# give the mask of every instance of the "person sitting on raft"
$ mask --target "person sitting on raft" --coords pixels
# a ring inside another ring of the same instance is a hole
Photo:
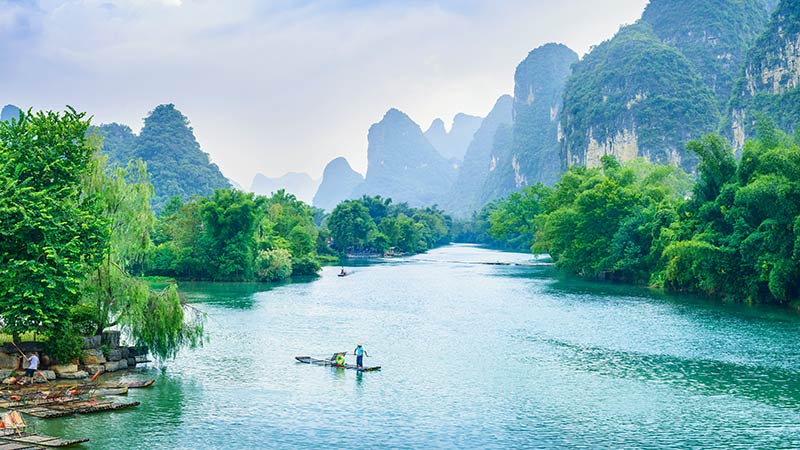
[[[339,353],[335,353],[330,360],[334,361],[334,365],[340,367],[344,367],[345,365],[345,352],[337,352]]]

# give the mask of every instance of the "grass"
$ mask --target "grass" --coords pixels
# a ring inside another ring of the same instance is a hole
[[[29,332],[30,333],[25,333],[20,336],[20,342],[34,342],[36,341],[35,337],[35,333]],[[4,344],[12,342],[12,336],[8,334],[0,333],[0,344]]]

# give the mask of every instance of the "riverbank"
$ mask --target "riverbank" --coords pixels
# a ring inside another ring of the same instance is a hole
[[[148,362],[148,349],[134,346],[121,345],[119,331],[107,331],[100,335],[84,338],[82,356],[78,359],[66,364],[57,364],[47,356],[42,343],[35,342],[7,343],[0,346],[0,380],[16,379],[20,377],[29,364],[26,358],[21,357],[20,351],[26,355],[33,353],[40,359],[39,372],[48,380],[62,379],[67,380],[82,380],[90,377],[98,373],[108,373],[135,368],[139,364]]]

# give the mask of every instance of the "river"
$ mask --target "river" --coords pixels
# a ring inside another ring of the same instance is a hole
[[[131,391],[129,398],[143,403],[133,410],[35,422],[38,431],[67,437],[90,436],[89,449],[228,449],[349,447],[382,448],[509,448],[640,447],[769,448],[800,447],[800,317],[780,310],[718,304],[631,287],[587,282],[560,277],[553,268],[477,264],[481,262],[531,262],[531,255],[494,251],[456,244],[413,257],[351,266],[351,276],[337,278],[338,267],[325,268],[318,279],[281,285],[233,284],[182,284],[182,289],[194,306],[207,313],[205,347],[182,351],[177,359],[159,367],[140,368],[123,376],[128,379],[158,378],[153,388]],[[335,351],[351,350],[361,340],[370,356],[365,363],[384,367],[378,372],[362,373],[296,363],[295,355],[325,356]]]

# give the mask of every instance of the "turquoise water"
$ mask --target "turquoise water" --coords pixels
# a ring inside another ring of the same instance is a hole
[[[767,448],[800,447],[800,318],[778,310],[713,304],[687,298],[673,298],[649,290],[563,279],[552,268],[485,265],[474,262],[531,261],[531,255],[497,252],[469,246],[449,246],[416,257],[353,267],[351,277],[337,278],[338,267],[326,268],[316,280],[276,286],[245,284],[185,284],[182,288],[194,306],[206,312],[208,343],[201,349],[184,351],[164,368],[142,368],[124,376],[128,379],[158,377],[154,388],[132,391],[129,397],[143,403],[131,411],[35,422],[40,432],[92,438],[86,448],[165,449],[366,447],[423,448],[642,447]],[[361,373],[295,363],[294,355],[326,356],[335,351],[352,351],[356,341],[362,341],[371,356],[365,363],[384,367],[380,372]]]

